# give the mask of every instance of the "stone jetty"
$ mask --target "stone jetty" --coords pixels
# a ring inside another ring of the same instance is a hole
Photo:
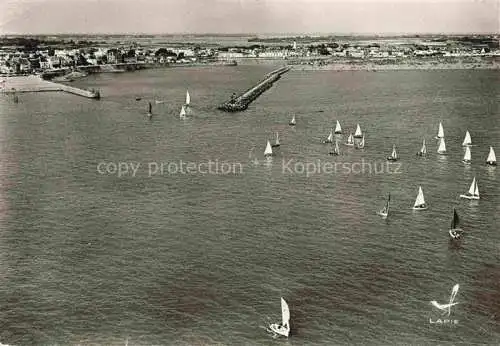
[[[248,105],[257,98],[264,92],[272,86],[274,82],[281,78],[282,75],[290,70],[292,68],[286,66],[273,71],[266,75],[264,79],[256,85],[246,91],[239,96],[234,95],[230,100],[218,106],[218,109],[223,111],[230,112],[235,112],[242,111],[247,109]]]

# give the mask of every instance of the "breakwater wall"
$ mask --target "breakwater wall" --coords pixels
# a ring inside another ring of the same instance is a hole
[[[260,96],[264,92],[270,88],[282,75],[290,70],[290,67],[285,66],[270,73],[266,75],[264,79],[256,85],[246,91],[237,97],[233,97],[228,101],[218,106],[218,109],[223,111],[230,112],[235,112],[242,111],[247,109],[248,105]]]
[[[36,76],[25,76],[21,77],[11,77],[6,80],[6,87],[1,91],[5,94],[10,94],[34,92],[64,92],[92,99],[100,99],[100,92],[97,90],[87,90],[44,80]]]

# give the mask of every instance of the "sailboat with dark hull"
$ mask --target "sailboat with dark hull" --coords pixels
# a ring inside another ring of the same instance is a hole
[[[148,104],[148,110],[147,115],[150,117],[152,117],[152,105],[150,101]]]
[[[279,135],[277,131],[276,134],[276,139],[274,144],[272,144],[272,148],[275,148],[280,147]]]
[[[338,142],[336,139],[334,147],[333,145],[332,148],[332,149],[329,153],[329,155],[335,156],[339,156],[340,155],[339,144],[338,146]]]
[[[391,154],[392,155],[387,157],[387,160],[393,162],[398,161],[399,158],[397,154],[395,145],[393,145],[393,149]]]
[[[451,226],[449,232],[451,242],[452,241],[456,241],[462,239],[463,231],[463,230],[459,228],[459,217],[457,213],[455,207],[453,210],[453,217],[451,222]]]
[[[417,156],[422,156],[420,157],[426,156],[427,152],[426,144],[425,139],[424,137],[423,141],[422,146],[420,150],[417,154]]]

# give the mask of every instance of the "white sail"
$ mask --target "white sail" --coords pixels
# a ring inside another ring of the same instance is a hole
[[[477,179],[476,181],[474,193],[475,196],[479,197],[479,192]]]
[[[190,105],[190,95],[188,89],[186,92],[186,100],[185,105],[188,106]]]
[[[462,145],[465,146],[471,145],[472,143],[470,134],[468,130],[467,129],[466,134]]]
[[[441,154],[446,152],[446,147],[444,137],[441,137],[440,140],[439,146],[437,152]]]
[[[393,150],[391,154],[391,157],[395,159],[397,159],[397,154],[395,145],[393,145]]]
[[[347,144],[348,142],[348,144],[352,144],[354,141],[352,133],[351,133],[348,138]]]
[[[341,126],[338,120],[337,120],[336,124],[335,131],[336,134],[340,134],[342,131]]]
[[[271,156],[273,152],[272,153],[272,148],[270,143],[271,142],[267,141],[267,145],[264,153],[265,156]]]
[[[496,157],[493,147],[490,146],[490,149],[489,154],[486,161],[489,163],[496,163]]]
[[[338,155],[340,153],[338,143],[339,142],[335,141],[335,147],[334,152]]]
[[[291,121],[290,122],[291,125],[295,125],[296,123],[295,115],[293,115],[293,117]]]
[[[277,131],[276,134],[276,138],[275,145],[280,145],[279,139],[279,135]]]
[[[362,135],[361,128],[360,130],[360,126],[358,123],[357,126],[354,136],[357,137],[361,137]]]
[[[282,298],[281,299],[282,317],[282,326],[289,328],[290,313],[288,305],[286,301]]]
[[[469,189],[469,191],[468,191],[470,195],[474,195],[476,187],[476,178],[474,177]]]
[[[444,131],[441,121],[439,124],[438,134],[437,137],[439,138],[443,138],[444,136]]]
[[[425,139],[424,137],[422,147],[420,151],[422,154],[426,154],[426,150],[427,152],[426,147]]]
[[[182,118],[186,117],[186,111],[184,106],[182,106],[180,113],[180,117]]]
[[[333,132],[332,129],[327,139],[328,142],[332,142],[333,140]]]
[[[420,185],[417,197],[415,202],[414,207],[420,206],[426,203],[425,202],[423,191]]]
[[[472,161],[471,160],[471,152],[470,147],[467,146],[465,152],[464,156],[463,161],[468,162]]]

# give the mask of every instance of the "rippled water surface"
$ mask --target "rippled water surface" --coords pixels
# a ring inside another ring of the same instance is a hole
[[[178,68],[90,76],[74,85],[101,89],[103,99],[95,101],[60,93],[21,94],[19,105],[6,96],[0,96],[0,342],[16,345],[77,344],[140,345],[227,345],[464,344],[498,344],[500,340],[500,235],[498,224],[500,212],[499,171],[483,165],[491,144],[500,154],[500,75],[494,71],[290,72],[242,113],[226,114],[215,109],[233,93],[247,89],[275,67],[268,64],[236,67]],[[328,157],[329,146],[321,143],[339,119],[345,136],[359,123],[366,136],[364,151],[341,145],[342,156]],[[280,319],[280,295],[290,303],[293,336],[288,340],[274,339],[264,330],[267,323]],[[210,161],[235,165],[235,174],[172,173],[180,163],[196,165]],[[446,326],[429,323],[443,316],[430,305],[431,299],[445,304],[455,283],[461,284],[450,318],[459,324]],[[449,248],[447,235],[454,207],[467,234],[461,248]],[[119,176],[98,170],[98,163],[133,163],[138,170]],[[467,128],[473,137],[472,166],[463,165],[461,144]],[[264,145],[278,130],[282,144],[269,163],[263,157]],[[482,199],[474,203],[457,197],[466,192],[474,175],[478,180]],[[444,126],[448,155],[438,157],[435,137],[440,120]],[[430,209],[418,213],[411,210],[420,184]],[[187,121],[177,118],[188,88],[193,104]],[[376,215],[390,191],[392,204],[387,221]],[[401,157],[400,164],[385,165],[394,143]],[[425,137],[429,152],[427,159],[414,156]],[[153,120],[145,116],[147,101],[153,101]],[[301,171],[303,165],[323,172],[309,175]],[[151,176],[149,169],[163,163],[165,169]],[[337,171],[324,172],[325,164],[336,164]],[[287,126],[294,113],[298,126]],[[384,173],[369,172],[375,166]]]

